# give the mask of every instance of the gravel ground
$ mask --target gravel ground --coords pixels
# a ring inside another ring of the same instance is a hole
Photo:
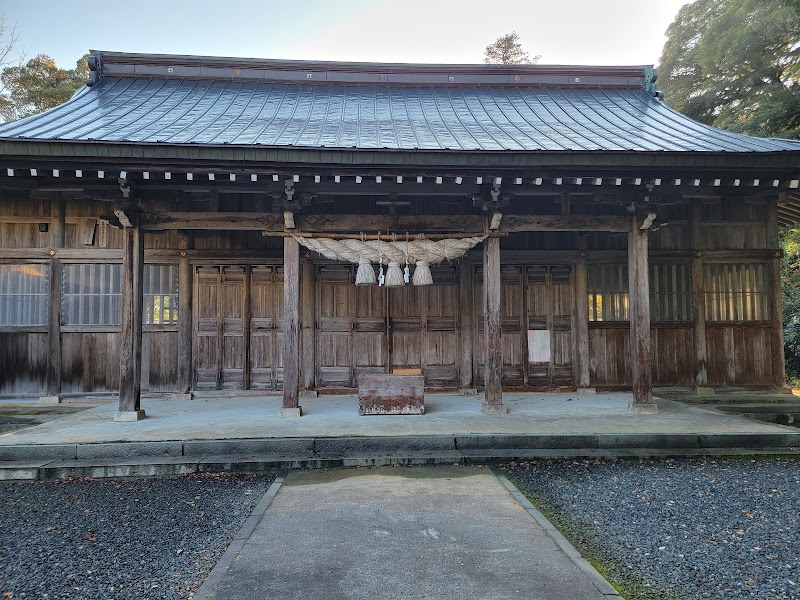
[[[211,473],[165,478],[119,479],[71,479],[58,481],[6,482],[0,484],[0,598],[139,599],[191,598],[261,497],[273,478],[265,475],[254,476],[234,473]]]
[[[540,507],[578,547],[602,564],[611,579],[626,586],[626,598],[732,598],[773,599],[800,598],[800,463],[792,460],[730,460],[691,459],[654,461],[616,460],[575,460],[514,463],[503,466],[507,474],[519,487],[538,502]]]

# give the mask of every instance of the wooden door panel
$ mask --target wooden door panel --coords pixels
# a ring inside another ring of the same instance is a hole
[[[501,270],[501,315],[503,368],[502,375],[502,384],[507,385],[524,385],[527,350],[527,334],[524,328],[524,295],[523,268],[516,266],[503,266]]]
[[[283,278],[282,271],[279,267],[262,265],[252,267],[250,277],[250,351],[249,355],[250,365],[249,371],[250,377],[249,387],[253,389],[274,389],[279,387],[278,366],[278,352],[282,350],[278,340],[282,325],[283,295]]]
[[[421,362],[420,333],[405,333],[393,331],[392,338],[392,345],[391,364],[392,368],[408,369],[409,368],[420,368]]]
[[[194,388],[200,390],[210,390],[217,389],[219,381],[220,361],[221,351],[220,334],[219,294],[221,272],[219,268],[213,267],[202,267],[197,269],[195,276],[194,314],[195,318],[194,331],[193,356],[195,379]]]
[[[575,383],[573,363],[574,347],[575,341],[573,335],[573,317],[575,310],[575,292],[572,268],[568,266],[558,266],[550,268],[550,278],[552,290],[551,341],[552,362],[551,371],[553,383],[557,385],[571,385]]]
[[[418,286],[409,285],[401,288],[388,288],[390,333],[389,356],[391,370],[398,369],[422,369],[422,309],[424,289]]]
[[[501,319],[502,333],[503,385],[566,385],[574,383],[573,356],[572,316],[574,303],[574,289],[572,281],[572,270],[570,266],[539,266],[519,267],[506,265],[501,268]],[[474,346],[475,382],[483,384],[485,357],[485,344],[483,328],[483,302],[475,302],[475,321],[477,325]],[[542,362],[530,362],[528,347],[528,330],[549,332],[550,350],[550,359]],[[482,298],[482,269],[478,266],[475,277],[476,298]]]
[[[387,372],[388,357],[387,334],[387,292],[386,288],[375,286],[360,286],[355,289],[356,313],[353,328],[353,371],[355,381],[362,375],[369,374],[382,374]]]
[[[459,290],[455,267],[441,267],[432,271],[434,283],[426,289],[428,294],[424,350],[424,371],[426,382],[430,385],[441,387],[457,386],[459,382],[459,370],[457,362],[459,357],[458,318],[458,298]],[[463,320],[468,323],[468,318]]]
[[[245,268],[236,266],[223,267],[220,291],[221,298],[222,342],[222,359],[220,385],[221,389],[229,390],[234,389],[244,389],[245,339],[245,314],[246,273]]]
[[[502,374],[502,384],[507,385],[524,385],[527,350],[527,333],[523,316],[524,312],[524,296],[523,267],[506,265],[501,267],[501,305],[502,357],[503,361]],[[478,265],[474,279],[476,283],[476,298],[481,300],[475,302],[475,318],[478,325],[474,342],[475,369],[474,380],[483,385],[485,358],[483,280],[483,269]]]
[[[317,279],[318,283],[317,314],[318,329],[317,342],[317,380],[321,386],[348,387],[353,386],[353,358],[352,347],[353,339],[354,297],[353,268],[344,266],[320,268]]]

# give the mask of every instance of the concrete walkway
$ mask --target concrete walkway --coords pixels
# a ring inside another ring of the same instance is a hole
[[[613,588],[559,535],[531,508],[533,516],[489,469],[474,467],[360,469],[290,473],[271,502],[237,538],[204,583],[195,600],[309,599],[390,600],[405,598],[445,599],[463,598],[553,600],[596,600],[619,597]]]
[[[658,398],[658,414],[638,414],[629,410],[630,393],[611,393],[594,395],[511,393],[503,394],[509,413],[504,415],[487,415],[480,412],[482,397],[435,394],[426,397],[426,415],[358,417],[355,395],[303,398],[304,417],[279,419],[280,397],[173,400],[148,400],[142,404],[148,416],[144,421],[123,423],[113,421],[116,404],[104,404],[40,425],[0,435],[0,480],[92,475],[96,476],[156,475],[230,469],[252,470],[406,464],[483,464],[487,461],[582,455],[637,456],[659,454],[688,455],[729,451],[738,449],[791,452],[800,446],[800,429],[747,419],[713,410]]]

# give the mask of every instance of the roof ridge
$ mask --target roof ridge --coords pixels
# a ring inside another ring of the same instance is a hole
[[[590,65],[490,64],[436,64],[348,62],[198,56],[184,55],[126,53],[91,50],[89,65],[93,75],[88,84],[92,85],[104,76],[219,79],[330,83],[357,85],[367,83],[408,86],[419,85],[439,85],[452,86],[478,84],[489,85],[557,85],[639,88],[645,85],[645,73],[653,68],[649,65],[615,66]]]

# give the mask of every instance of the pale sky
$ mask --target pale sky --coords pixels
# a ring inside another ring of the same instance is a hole
[[[690,0],[281,0],[0,0],[0,11],[9,25],[18,27],[22,46],[29,58],[38,53],[50,54],[60,66],[69,67],[90,48],[114,51],[248,57],[378,62],[481,63],[485,47],[500,36],[516,30],[530,55],[542,54],[541,64],[632,65],[657,64],[665,38],[663,34],[681,6]]]

